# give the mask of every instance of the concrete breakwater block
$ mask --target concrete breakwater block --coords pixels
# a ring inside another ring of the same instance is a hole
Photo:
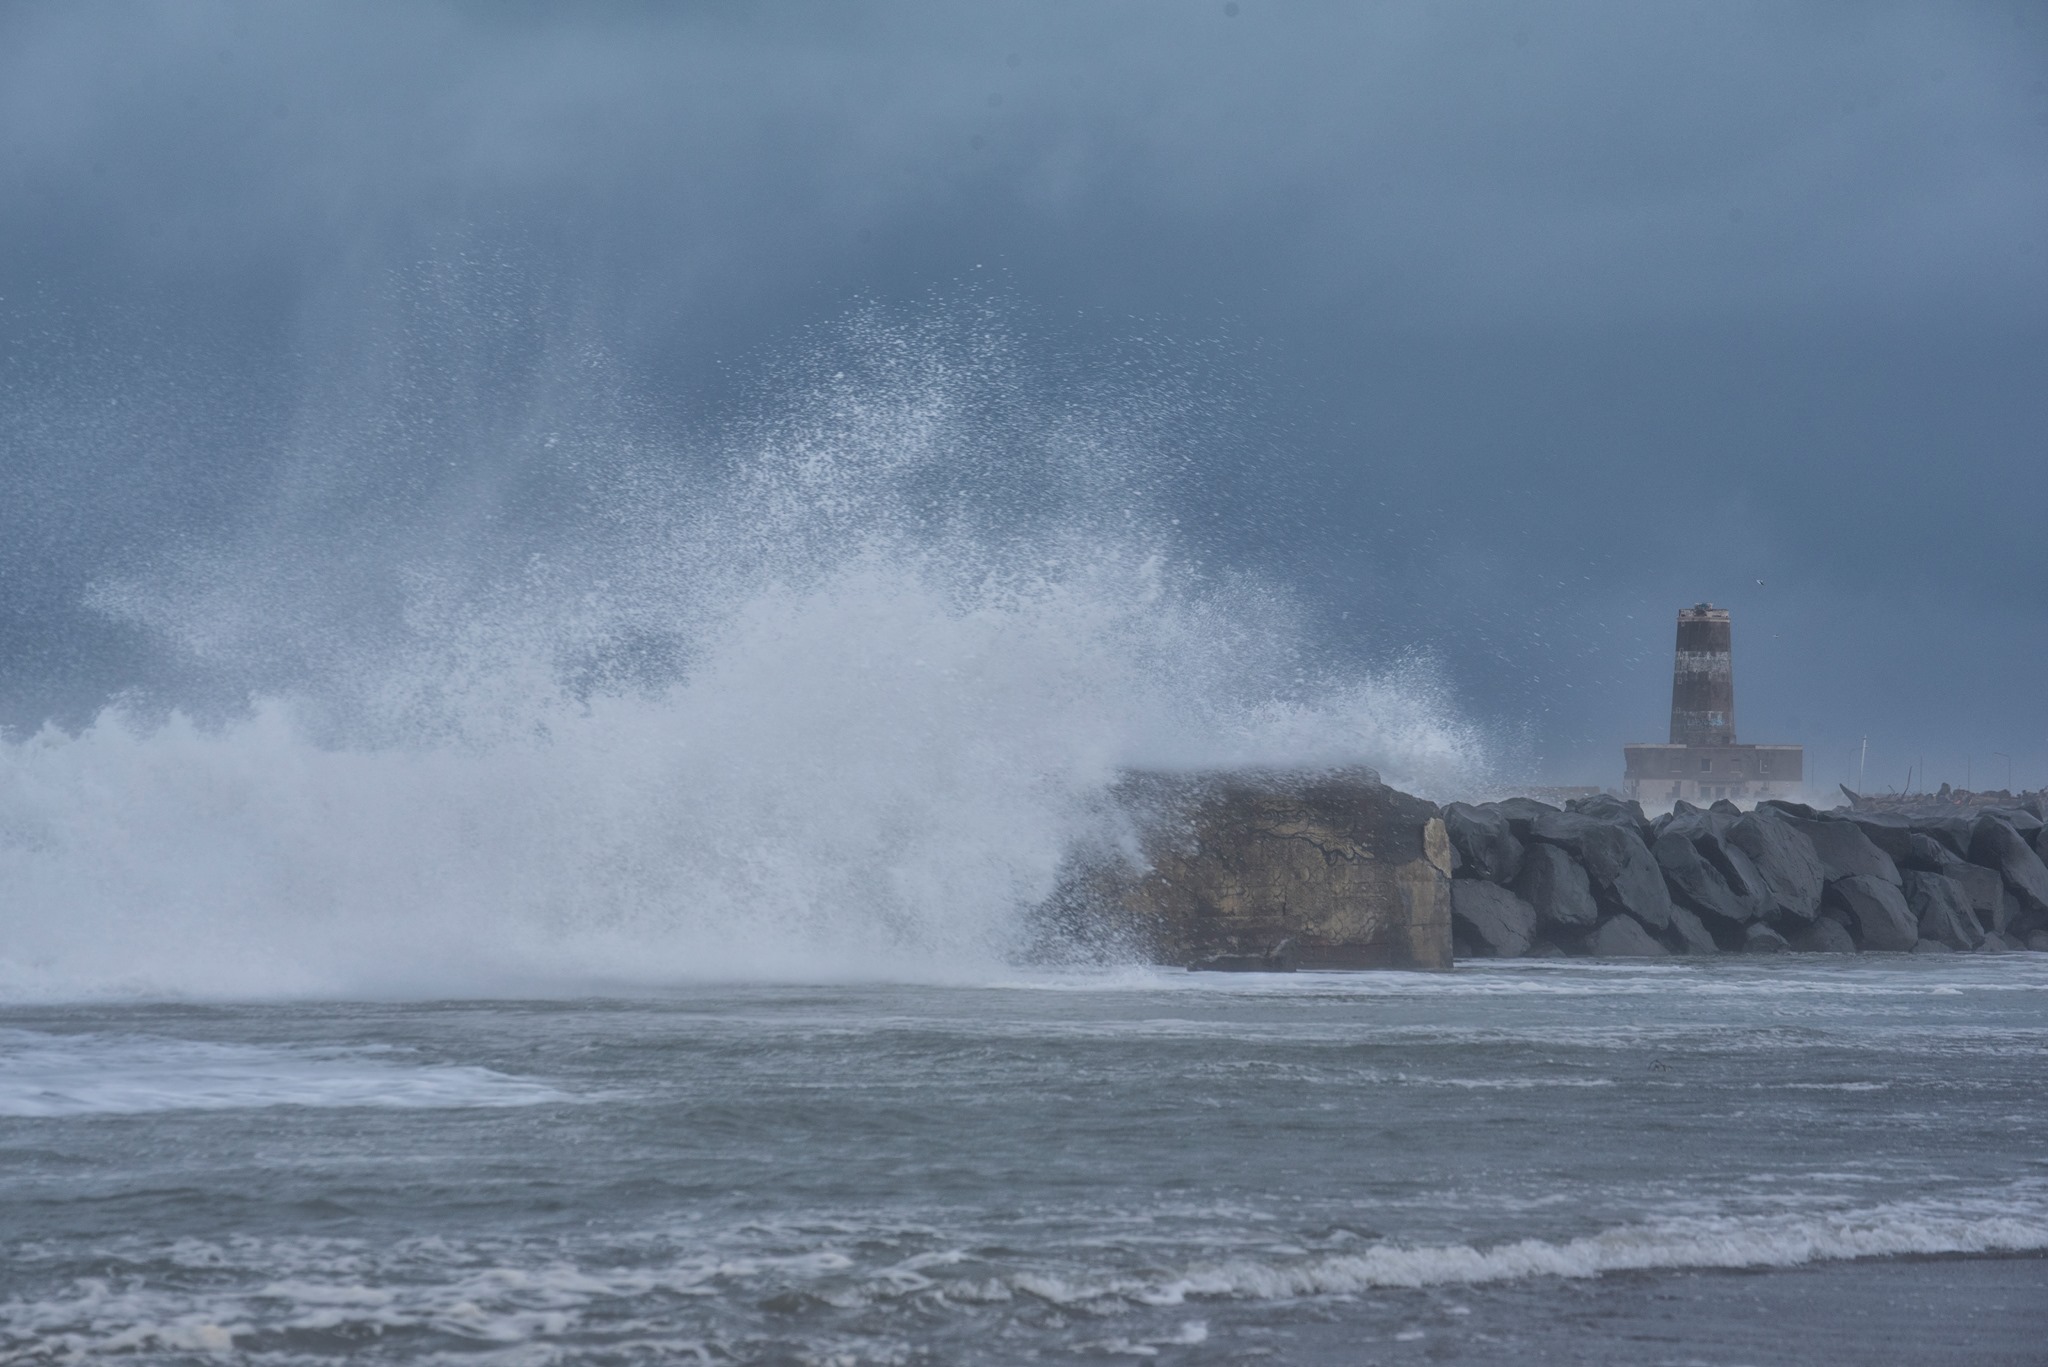
[[[1603,796],[1575,799],[1562,809],[1526,797],[1444,807],[1390,788],[1368,770],[1129,775],[1112,796],[1117,832],[1048,905],[1047,924],[1068,942],[1091,939],[1119,958],[1134,951],[1161,963],[1218,971],[1283,972],[1295,969],[1447,968],[1455,958],[1704,955],[1721,953],[2000,952],[2048,948],[2048,870],[2033,842],[2048,832],[2027,807],[1823,811],[1773,799],[1746,813],[1723,801],[1706,811],[1684,803],[1651,821],[1636,804]]]
[[[1368,769],[1301,773],[1250,771],[1181,775],[1133,774],[1118,793],[1142,847],[1144,868],[1094,870],[1096,904],[1157,962],[1228,971],[1288,971],[1294,969],[1448,969],[1452,961],[1452,851],[1436,805],[1389,787]]]

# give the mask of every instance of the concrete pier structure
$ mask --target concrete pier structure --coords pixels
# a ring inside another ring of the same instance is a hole
[[[1452,855],[1444,822],[1434,804],[1387,787],[1370,770],[1296,773],[1250,770],[1186,775],[1131,774],[1120,790],[1146,847],[1144,870],[1106,868],[1096,873],[1094,905],[1157,962],[1198,967],[1298,967],[1304,969],[1449,969],[1452,961]]]

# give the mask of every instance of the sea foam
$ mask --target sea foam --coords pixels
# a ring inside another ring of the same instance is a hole
[[[536,1105],[572,1099],[552,1087],[479,1067],[419,1063],[393,1051],[329,1050],[212,1043],[167,1038],[0,1030],[0,1118],[45,1119],[194,1110],[217,1111],[289,1106],[317,1108],[438,1109]]]
[[[1025,913],[1049,894],[1075,845],[1118,838],[1102,796],[1125,766],[1370,763],[1411,788],[1439,789],[1480,762],[1480,745],[1418,666],[1363,670],[1325,657],[1297,603],[1267,582],[1214,568],[1164,509],[1177,466],[1170,440],[1111,404],[1024,397],[1012,362],[955,338],[900,334],[868,322],[836,341],[845,369],[802,368],[774,410],[713,434],[708,453],[585,437],[560,444],[561,514],[491,543],[496,506],[362,512],[304,491],[362,484],[360,472],[302,471],[260,534],[172,557],[151,574],[105,581],[98,602],[252,695],[249,704],[203,721],[144,702],[116,703],[85,728],[0,741],[0,997],[401,995],[566,990],[700,977],[988,979],[1017,956]],[[377,465],[375,450],[321,458]]]

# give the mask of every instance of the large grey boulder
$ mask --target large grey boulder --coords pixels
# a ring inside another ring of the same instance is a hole
[[[1908,868],[1943,874],[1949,868],[1964,861],[1950,848],[1930,835],[1917,831],[1910,833],[1905,855],[1893,857],[1903,875]]]
[[[1985,807],[1979,814],[1994,816],[2012,826],[2023,839],[2030,840],[2042,830],[2044,822],[2030,810],[2021,806]]]
[[[1632,799],[1621,799],[1605,793],[1569,800],[1565,810],[1633,829],[1647,844],[1653,837],[1653,825],[1646,816],[1640,803]]]
[[[2043,830],[2035,834],[2033,845],[2037,856],[2043,859],[2044,863],[2048,863],[2048,826],[2044,826]]]
[[[1997,869],[2026,912],[2048,913],[2048,866],[2007,820],[1987,812],[1979,816],[1973,830],[1970,858],[1971,862]]]
[[[1714,809],[1674,814],[1672,820],[1659,831],[1676,832],[1691,841],[1700,854],[1719,874],[1730,892],[1747,907],[1751,916],[1765,915],[1771,907],[1770,894],[1764,879],[1751,858],[1728,838],[1743,813],[1717,810],[1725,804],[1725,800]]]
[[[1735,896],[1720,873],[1674,825],[1660,835],[1652,851],[1661,869],[1674,904],[1706,918],[1710,926],[1725,936],[1739,933],[1742,926],[1756,919],[1756,909]]]
[[[1586,873],[1564,850],[1551,845],[1533,844],[1525,848],[1521,869],[1512,886],[1516,893],[1535,908],[1540,926],[1572,936],[1592,929],[1598,921],[1598,910]]]
[[[1949,945],[1933,939],[1921,939],[1915,943],[1911,952],[1917,954],[1950,954],[1957,952]]]
[[[1953,879],[1940,874],[1909,870],[1904,873],[1904,891],[1909,908],[1916,920],[1921,941],[1933,940],[1956,950],[1974,949],[1983,942],[1984,932],[1978,925],[1962,886]]]
[[[2031,951],[2038,952],[2048,952],[2048,930],[2037,929],[2028,933],[2025,940],[2026,947]]]
[[[1847,820],[1827,819],[1808,820],[1787,814],[1783,819],[1810,841],[1829,881],[1855,876],[1874,877],[1898,887],[1902,880],[1891,858],[1875,846],[1857,825]]]
[[[1938,842],[1959,858],[1967,858],[1974,825],[1974,817],[1951,812],[1923,815],[1914,817],[1914,829]]]
[[[1516,837],[1526,843],[1529,838],[1529,832],[1534,823],[1545,815],[1560,812],[1560,808],[1527,797],[1513,797],[1481,805],[1499,812],[1508,822]]]
[[[1997,870],[1958,860],[1942,869],[1941,873],[1958,883],[1979,925],[1985,930],[2004,929],[2007,917],[2007,897],[2003,879]]]
[[[1511,883],[1519,869],[1523,854],[1522,844],[1514,835],[1504,815],[1497,810],[1454,802],[1444,808],[1442,814],[1450,841],[1461,861],[1459,874],[1499,884]]]
[[[1801,952],[1855,954],[1858,948],[1848,930],[1840,922],[1821,916],[1796,934],[1790,942],[1794,949]]]
[[[1454,938],[1460,945],[1469,945],[1475,953],[1489,957],[1519,957],[1528,950],[1536,931],[1536,914],[1530,904],[1499,884],[1473,879],[1458,879],[1452,883],[1451,898]]]
[[[1742,952],[1752,954],[1773,954],[1787,952],[1791,945],[1780,933],[1763,923],[1757,922],[1746,926],[1741,947]]]
[[[1587,951],[1598,957],[1666,957],[1669,953],[1638,921],[1627,915],[1615,915],[1602,922],[1587,942]]]
[[[1808,805],[1787,799],[1766,798],[1758,802],[1756,810],[1770,810],[1782,815],[1790,815],[1809,820],[1818,818],[1819,814],[1816,809]]]
[[[1910,839],[1914,832],[1911,820],[1901,813],[1878,811],[1849,811],[1840,818],[1859,829],[1871,843],[1896,862],[1909,856],[1910,850]]]
[[[1673,905],[1670,910],[1671,924],[1664,941],[1676,952],[1683,954],[1715,954],[1719,948],[1714,938],[1699,918],[1682,906]]]
[[[1909,909],[1899,886],[1871,874],[1852,874],[1830,882],[1824,896],[1824,906],[1843,914],[1859,945],[1865,951],[1894,952],[1910,951],[1919,938],[1918,922]]]
[[[1773,920],[1812,922],[1821,904],[1826,872],[1811,842],[1779,811],[1762,805],[1730,824],[1727,830],[1727,844],[1745,854],[1759,874],[1765,891],[1764,914]]]
[[[1771,891],[1759,868],[1746,852],[1726,838],[1728,832],[1724,831],[1714,838],[1694,841],[1696,847],[1722,875],[1731,892],[1758,916],[1766,915],[1773,905]]]
[[[1657,863],[1634,830],[1576,813],[1563,812],[1544,815],[1531,825],[1530,840],[1553,845],[1572,855],[1586,871],[1595,898],[1604,914],[1627,912],[1651,929],[1662,931],[1669,927],[1670,898]]]

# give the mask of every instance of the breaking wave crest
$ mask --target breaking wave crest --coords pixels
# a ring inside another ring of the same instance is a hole
[[[135,1036],[55,1035],[0,1029],[0,1119],[42,1119],[187,1111],[245,1110],[281,1106],[320,1108],[455,1109],[539,1105],[571,1099],[553,1087],[473,1066],[418,1063],[396,1050],[288,1048]]]
[[[121,1246],[102,1260],[125,1275],[90,1275],[0,1304],[0,1352],[21,1358],[131,1351],[226,1351],[259,1343],[316,1356],[373,1341],[410,1360],[436,1347],[449,1350],[650,1350],[745,1356],[770,1338],[798,1337],[869,1355],[912,1325],[928,1337],[936,1318],[996,1323],[1051,1306],[1089,1333],[1154,1326],[1153,1344],[1199,1342],[1203,1322],[1180,1317],[1217,1300],[1286,1302],[1384,1289],[1461,1286],[1638,1271],[1767,1268],[1874,1257],[2019,1253],[2048,1249],[2048,1207],[2008,1192],[1981,1200],[1928,1200],[1816,1213],[1670,1220],[1614,1227],[1573,1240],[1374,1247],[1355,1254],[1305,1259],[1243,1258],[1161,1276],[1094,1276],[1002,1267],[933,1229],[813,1221],[798,1248],[781,1229],[773,1247],[663,1250],[667,1240],[613,1236],[585,1257],[553,1240],[532,1244],[423,1238],[382,1245],[347,1239],[185,1239],[157,1247]],[[43,1254],[33,1244],[22,1249],[22,1264],[37,1269]]]
[[[0,740],[0,997],[469,993],[701,977],[981,976],[1015,958],[1023,911],[1046,897],[1071,846],[1105,833],[1101,796],[1123,766],[1367,763],[1415,790],[1439,790],[1480,764],[1480,747],[1420,666],[1364,670],[1325,658],[1299,605],[1271,584],[1217,567],[1167,510],[1202,408],[1184,393],[1047,392],[989,329],[901,326],[865,317],[799,365],[778,405],[696,442],[656,442],[617,418],[532,409],[491,429],[508,454],[442,459],[435,423],[391,449],[390,423],[305,443],[257,529],[101,585],[99,606],[172,646],[181,671],[242,702],[210,712],[143,690],[82,729]],[[477,464],[511,471],[465,492],[419,485],[418,468]]]
[[[1355,1292],[1379,1288],[1485,1284],[1539,1277],[1585,1278],[1626,1271],[1775,1268],[1859,1258],[2023,1252],[2048,1249],[2048,1208],[2022,1202],[1897,1202],[1870,1208],[1765,1216],[1690,1217],[1615,1227],[1564,1242],[1527,1239],[1481,1247],[1462,1244],[1375,1247],[1361,1252],[1287,1264],[1246,1260],[1222,1263],[1164,1281],[1110,1285],[1099,1290],[1050,1286],[1036,1290],[1052,1298],[1089,1299],[1104,1293],[1155,1305],[1207,1298],[1276,1299]]]

